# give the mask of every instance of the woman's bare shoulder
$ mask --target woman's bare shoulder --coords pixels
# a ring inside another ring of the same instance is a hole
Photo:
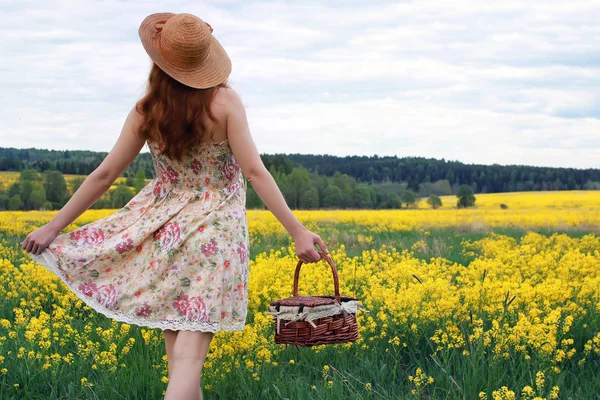
[[[239,95],[233,88],[229,87],[221,87],[217,92],[214,98],[214,102],[216,106],[223,109],[228,112],[236,109],[243,103]]]
[[[208,120],[207,118],[206,123],[210,126],[217,125],[217,130],[223,133],[215,135],[218,137],[214,140],[222,140],[228,136],[226,131],[227,129],[228,121],[230,122],[232,118],[237,118],[242,113],[244,113],[244,108],[240,98],[234,89],[227,87],[220,87],[215,94],[211,103],[211,110],[217,121]]]

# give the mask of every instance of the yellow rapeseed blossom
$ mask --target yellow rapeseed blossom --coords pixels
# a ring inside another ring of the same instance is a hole
[[[328,377],[330,369],[329,365],[324,365],[322,371],[323,380],[324,379],[326,379]]]
[[[542,392],[544,387],[545,380],[545,376],[543,372],[541,371],[540,371],[536,373],[536,378],[535,382],[536,384],[536,388],[538,392]]]
[[[535,391],[530,385],[526,386],[522,389],[521,394],[523,400],[533,400],[535,397]]]
[[[434,378],[430,376],[427,375],[421,368],[417,368],[415,372],[415,376],[409,375],[408,377],[409,381],[413,383],[416,387],[418,389],[425,386],[432,384],[434,382]]]
[[[494,390],[492,393],[492,399],[495,400],[514,400],[516,399],[516,395],[514,391],[510,390],[506,386],[502,386],[499,390]]]
[[[556,375],[600,355],[600,334],[591,333],[589,315],[600,311],[595,301],[600,295],[600,278],[597,267],[600,254],[600,239],[597,234],[571,236],[560,233],[545,235],[531,230],[518,238],[491,232],[492,227],[599,231],[600,227],[600,191],[477,195],[477,209],[454,210],[455,198],[448,198],[442,209],[364,210],[306,210],[293,212],[307,227],[321,233],[337,266],[341,293],[359,297],[370,313],[358,312],[359,340],[338,346],[340,351],[355,352],[390,351],[390,356],[410,354],[420,338],[427,338],[433,346],[431,357],[489,357],[490,362],[506,363],[507,358],[529,368],[545,365],[534,381],[535,395],[558,398],[558,387],[548,390]],[[1,374],[14,371],[13,363],[29,363],[34,374],[47,369],[43,374],[90,364],[95,376],[115,372],[118,367],[131,368],[131,358],[150,352],[159,360],[157,349],[164,345],[160,331],[107,320],[82,303],[55,275],[30,260],[21,249],[0,240],[0,298],[7,303],[5,319],[0,319]],[[288,239],[282,226],[269,211],[247,210],[251,240],[259,239],[268,251],[255,253],[250,261],[248,304],[253,321],[238,332],[220,332],[213,340],[202,376],[214,386],[244,365],[256,381],[263,365],[277,367],[283,348],[273,344],[273,317],[262,314],[270,300],[290,296],[297,257],[292,243],[287,247],[270,246]],[[8,242],[49,220],[56,212],[0,212],[0,233],[8,235]],[[334,292],[332,279],[323,279],[327,271],[326,263],[303,269],[299,295]],[[446,384],[418,369],[409,380],[415,394],[427,395],[428,385]],[[115,210],[88,210],[65,231],[112,214]],[[442,228],[456,228],[458,241],[450,246],[434,232]],[[387,234],[413,230],[416,239],[407,243],[393,243]],[[481,392],[480,398],[508,399],[515,393],[505,387],[488,394]],[[324,365],[322,374],[325,384],[333,383],[330,365]],[[460,231],[482,232],[477,239],[460,238]],[[165,355],[155,367],[162,374],[167,362]],[[460,262],[445,258],[449,252],[460,258]],[[314,346],[315,354],[328,346]],[[500,209],[499,204],[509,205],[507,210]]]

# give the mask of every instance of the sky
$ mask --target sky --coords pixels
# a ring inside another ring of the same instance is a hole
[[[187,12],[198,16],[213,26],[213,33],[229,54],[233,67],[229,81],[246,105],[251,133],[260,153],[286,153],[444,158],[466,163],[584,168],[600,168],[600,0],[526,0],[379,1],[361,0],[241,1],[67,0],[0,0],[0,147],[110,151],[119,136],[126,115],[144,93],[151,63],[139,40],[138,27],[147,15],[157,12]]]

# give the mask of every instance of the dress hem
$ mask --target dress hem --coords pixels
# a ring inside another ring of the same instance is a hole
[[[122,322],[135,325],[146,328],[158,328],[164,330],[173,330],[210,332],[215,333],[221,331],[243,331],[246,322],[230,325],[223,325],[219,323],[186,322],[184,321],[152,321],[142,318],[138,318],[122,313],[111,310],[102,304],[98,303],[93,297],[86,296],[77,288],[67,281],[58,265],[57,261],[54,255],[46,248],[38,255],[30,253],[30,257],[37,263],[43,266],[58,276],[69,289],[83,302],[97,312],[109,318]]]

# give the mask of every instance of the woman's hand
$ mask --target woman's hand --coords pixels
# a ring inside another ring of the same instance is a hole
[[[52,243],[59,233],[47,224],[30,233],[21,244],[22,248],[29,252],[33,254],[38,255],[51,243]]]
[[[305,263],[317,262],[322,258],[313,245],[317,242],[322,252],[329,253],[325,244],[322,240],[320,236],[305,228],[293,236],[296,248],[296,255]]]

